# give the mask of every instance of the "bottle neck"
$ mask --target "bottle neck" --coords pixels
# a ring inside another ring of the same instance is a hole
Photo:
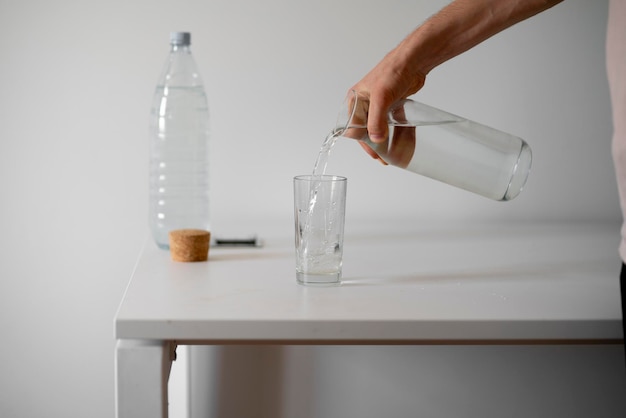
[[[191,52],[190,47],[190,45],[184,45],[172,44],[171,47],[170,52],[175,53],[189,53]]]
[[[159,80],[162,85],[175,86],[184,86],[186,87],[203,85],[193,55],[191,52],[189,45],[183,45],[171,44],[171,49],[167,58]]]

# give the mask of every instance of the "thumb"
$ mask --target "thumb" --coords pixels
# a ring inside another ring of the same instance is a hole
[[[380,101],[370,99],[371,101],[369,107],[367,126],[368,134],[373,143],[378,143],[382,142],[387,138],[388,134],[387,109],[389,107]]]

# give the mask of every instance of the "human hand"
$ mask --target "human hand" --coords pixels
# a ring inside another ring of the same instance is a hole
[[[419,91],[425,83],[425,74],[411,66],[408,53],[404,50],[406,46],[402,43],[384,57],[368,74],[350,89],[369,102],[367,118],[367,129],[369,137],[374,144],[388,141],[389,134],[387,120],[387,114],[390,107],[395,103]],[[385,163],[377,152],[365,144],[360,143],[364,150],[373,158]],[[403,140],[399,141],[392,140],[391,144],[410,144],[410,141]],[[401,130],[402,137],[407,138],[407,130]],[[412,129],[413,143],[414,148],[414,129]],[[393,155],[399,155],[395,151]]]
[[[388,135],[387,118],[387,113],[391,105],[419,91],[425,83],[425,75],[412,67],[407,53],[403,50],[405,46],[401,44],[388,54],[364,77],[350,89],[355,91],[361,97],[368,99],[369,103],[367,126],[370,138],[374,142],[380,142],[386,139]]]
[[[416,127],[411,125],[408,121],[405,112],[406,103],[412,103],[411,101],[403,100],[397,102],[388,110],[388,119],[395,121],[391,126],[388,136],[381,141],[372,142],[367,130],[367,123],[370,104],[369,98],[351,91],[340,109],[335,132],[339,132],[342,137],[357,140],[367,153],[385,165],[390,164],[404,168],[411,162],[414,153],[416,138]]]

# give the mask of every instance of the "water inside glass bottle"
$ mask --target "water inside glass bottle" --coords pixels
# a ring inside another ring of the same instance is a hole
[[[526,142],[514,136],[415,101],[406,99],[395,104],[388,112],[388,138],[381,142],[373,142],[367,133],[368,100],[353,93],[342,106],[335,128],[324,143],[339,136],[363,141],[387,163],[498,201],[507,201],[516,197],[521,191],[529,174],[532,157],[530,148]],[[324,161],[325,156],[319,156],[318,161]]]

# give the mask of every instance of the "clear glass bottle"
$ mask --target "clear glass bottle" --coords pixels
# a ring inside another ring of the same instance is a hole
[[[530,171],[532,159],[531,149],[524,140],[509,134],[409,99],[402,100],[390,108],[388,114],[389,137],[384,142],[372,142],[367,131],[367,119],[369,108],[369,100],[353,91],[346,100],[339,113],[334,135],[363,141],[387,163],[498,201],[507,201],[513,199],[522,191]]]
[[[173,32],[170,36],[171,48],[158,82],[154,96],[150,118],[149,207],[149,225],[154,239],[159,248],[169,249],[168,233],[170,230],[191,228],[209,230],[209,110],[204,87],[190,48],[191,36],[189,32]]]

